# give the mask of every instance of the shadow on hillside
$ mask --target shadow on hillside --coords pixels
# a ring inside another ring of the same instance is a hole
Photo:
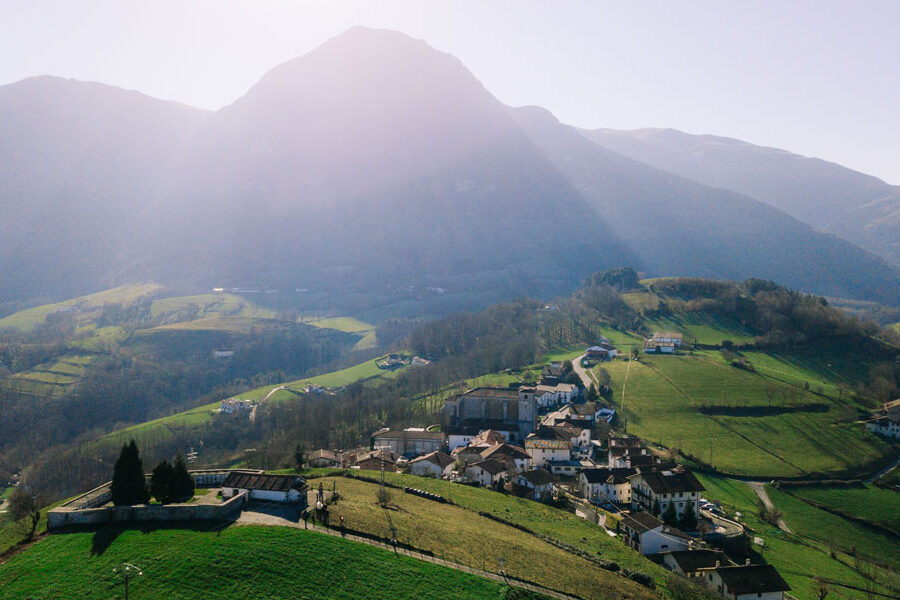
[[[139,531],[146,534],[159,530],[186,530],[198,532],[219,533],[235,521],[228,521],[185,521],[133,523],[103,524],[96,526],[71,526],[59,531],[54,535],[62,535],[70,533],[83,533],[93,531],[91,546],[91,556],[101,556],[124,531]]]

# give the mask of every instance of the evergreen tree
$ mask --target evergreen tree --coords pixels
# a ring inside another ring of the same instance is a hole
[[[300,444],[297,444],[294,450],[294,457],[296,464],[296,468],[301,471],[304,467],[306,460],[305,452],[303,448]]]
[[[115,464],[111,487],[112,502],[116,505],[128,505],[147,503],[150,497],[147,487],[142,464],[135,441],[132,439],[129,445],[124,445]]]
[[[186,500],[192,498],[195,490],[195,483],[193,478],[188,471],[183,456],[179,454],[175,457],[173,467],[173,484],[174,498]]]
[[[154,469],[151,476],[150,485],[150,492],[159,502],[164,504],[172,502],[176,498],[176,493],[173,466],[166,460],[162,460]]]
[[[698,524],[694,509],[694,501],[687,501],[685,505],[684,511],[679,522],[679,528],[685,531],[695,531]]]
[[[661,513],[661,509],[660,504],[658,499],[655,499],[652,506],[651,514],[656,517],[659,517]]]
[[[663,516],[663,521],[668,525],[672,526],[676,526],[677,522],[677,517],[674,502],[669,502]]]

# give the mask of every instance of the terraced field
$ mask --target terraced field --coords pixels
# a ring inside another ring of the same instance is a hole
[[[713,465],[723,472],[750,476],[787,477],[813,473],[841,473],[878,460],[891,450],[883,441],[856,424],[857,408],[847,399],[839,401],[792,384],[733,367],[711,353],[700,353],[695,356],[644,357],[638,362],[613,361],[603,366],[611,374],[615,402],[621,408],[623,384],[628,371],[624,411],[630,432],[669,447],[676,447],[701,462]],[[766,367],[773,372],[777,367],[773,361]]]
[[[15,374],[4,380],[0,380],[0,384],[11,389],[28,394],[44,397],[54,397],[64,395],[72,385],[81,380],[87,367],[96,356],[88,355],[68,354],[54,360],[39,364],[32,368]]]

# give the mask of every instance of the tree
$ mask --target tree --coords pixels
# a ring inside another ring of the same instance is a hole
[[[150,481],[150,492],[160,503],[164,504],[172,502],[176,496],[173,466],[167,460],[163,460],[153,469]]]
[[[698,524],[694,508],[694,502],[690,500],[685,503],[684,511],[679,522],[679,528],[685,531],[695,531]]]
[[[115,464],[111,487],[112,502],[116,505],[128,505],[147,503],[150,497],[147,487],[141,459],[135,441],[132,439],[129,445],[124,445]]]
[[[564,374],[568,374],[572,372],[573,370],[573,366],[571,360],[565,360],[562,365],[562,373]]]
[[[587,402],[595,402],[598,398],[598,393],[595,386],[592,382],[585,395]]]
[[[677,517],[674,502],[669,502],[662,518],[665,523],[670,526],[676,526],[677,522]]]
[[[660,504],[658,499],[655,499],[652,506],[652,510],[651,511],[653,516],[659,517],[661,513],[661,509]]]
[[[298,470],[302,470],[304,468],[306,461],[306,454],[304,449],[300,444],[296,444],[294,451],[294,459]]]
[[[36,530],[41,517],[40,510],[40,501],[36,495],[27,491],[21,487],[17,487],[9,499],[9,512],[10,518],[21,526],[22,532],[29,541],[32,538]]]
[[[183,456],[179,454],[175,457],[173,465],[173,482],[174,498],[183,499],[189,499],[193,496],[195,488],[195,483],[193,478],[188,471]]]

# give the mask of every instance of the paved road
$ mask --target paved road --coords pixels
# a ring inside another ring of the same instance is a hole
[[[865,480],[866,483],[871,483],[884,475],[894,468],[900,465],[900,457],[898,457],[892,464],[886,467],[871,477]]]
[[[719,517],[707,511],[701,510],[699,511],[701,516],[711,521],[716,527],[716,533],[717,533],[726,537],[736,537],[743,533],[744,527],[738,523],[730,520]]]
[[[414,558],[490,579],[514,587],[519,588],[560,600],[580,600],[579,598],[532,584],[509,578],[499,574],[485,571],[404,548],[394,547],[386,543],[350,534],[341,535],[339,531],[309,524],[294,520],[294,513],[281,516],[279,512],[280,507],[274,506],[264,512],[257,512],[256,508],[263,508],[254,506],[254,510],[244,510],[237,520],[238,524],[251,526],[256,525],[274,525],[308,529],[321,533],[326,534],[385,549]]]
[[[767,509],[771,512],[775,510],[775,507],[768,495],[765,489],[765,483],[756,481],[747,481],[747,485],[751,487]],[[790,534],[792,533],[784,521],[782,517],[779,517],[776,524],[783,531]]]
[[[589,388],[591,384],[596,384],[597,383],[593,377],[593,374],[586,370],[581,366],[581,362],[585,355],[583,354],[572,360],[573,371],[579,376],[584,385],[585,389]]]

